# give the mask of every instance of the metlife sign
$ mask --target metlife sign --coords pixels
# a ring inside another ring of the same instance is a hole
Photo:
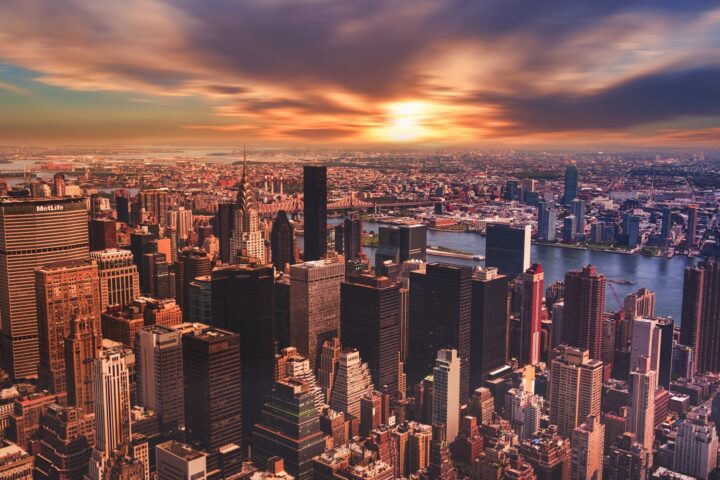
[[[36,212],[48,212],[63,211],[64,209],[64,205],[60,204],[53,204],[51,205],[37,205],[36,208]]]

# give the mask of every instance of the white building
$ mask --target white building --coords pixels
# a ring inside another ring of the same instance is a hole
[[[679,427],[676,441],[673,468],[677,472],[695,477],[701,480],[707,480],[710,474],[717,464],[718,444],[718,439],[715,425],[709,419],[711,412],[709,408],[703,405],[688,414],[687,418]]]
[[[433,392],[432,419],[433,423],[438,422],[446,424],[447,442],[452,443],[458,435],[460,416],[460,361],[456,349],[443,349],[438,351],[436,359],[436,365],[433,370]]]

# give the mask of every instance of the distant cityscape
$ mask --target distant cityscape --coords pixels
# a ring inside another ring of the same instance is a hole
[[[0,379],[0,480],[199,480],[246,479],[585,480],[718,479],[720,412],[720,154],[714,151],[550,152],[443,150],[371,151],[217,147],[189,149],[170,147],[0,148],[0,345],[2,352]]]

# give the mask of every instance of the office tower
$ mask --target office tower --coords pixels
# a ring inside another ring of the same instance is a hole
[[[672,365],[674,337],[674,322],[672,318],[657,318],[657,327],[660,332],[660,354],[658,376],[658,384],[668,390],[669,390],[672,374]]]
[[[0,445],[0,479],[5,480],[33,480],[33,456],[19,446],[7,441],[3,441]]]
[[[701,480],[707,480],[717,465],[718,439],[715,426],[709,418],[711,411],[706,405],[701,405],[689,413],[678,429],[675,447],[673,469],[679,473],[692,476]]]
[[[632,387],[631,406],[628,419],[628,431],[635,434],[638,443],[639,443],[649,450],[652,450],[654,438],[655,392],[657,385],[657,373],[652,368],[650,357],[644,356],[640,356],[635,366],[630,374],[630,383]]]
[[[145,325],[156,325],[168,327],[182,323],[182,312],[174,299],[167,298],[163,299],[149,298],[143,299],[145,303],[144,315]]]
[[[204,275],[195,278],[190,284],[188,289],[189,311],[189,322],[194,323],[201,323],[208,324],[212,323],[212,286],[211,275]]]
[[[488,224],[486,228],[486,249],[485,254],[486,258],[485,265],[489,267],[497,267],[500,273],[514,277],[526,271],[530,266],[531,232],[530,224],[523,227],[512,227],[508,224]]]
[[[142,297],[133,302],[133,304],[123,309],[116,307],[111,307],[101,314],[101,330],[104,338],[121,343],[130,349],[134,349],[135,341],[137,332],[145,325],[144,311],[146,303]]]
[[[101,301],[102,310],[111,305],[119,305],[123,307],[129,304],[140,295],[139,276],[137,268],[133,261],[133,256],[130,251],[116,248],[112,248],[90,252],[90,259],[96,262],[99,274]]]
[[[520,330],[519,347],[520,356],[519,360],[521,365],[536,365],[540,360],[540,343],[542,314],[543,310],[544,274],[540,263],[535,263],[522,274],[519,278],[522,285],[522,301],[520,315]]]
[[[329,399],[331,393],[328,389],[327,396],[320,387],[319,378],[317,379],[306,358],[298,354],[294,347],[287,347],[275,356],[275,381],[284,380],[290,378],[301,380],[308,384],[308,388],[315,399],[315,405],[318,412],[322,411]],[[339,363],[339,343],[337,357]],[[322,371],[318,373],[322,375]]]
[[[451,458],[450,451],[448,447],[448,440],[446,430],[446,426],[442,423],[434,423],[432,426],[432,438],[430,446],[430,456],[428,468],[429,478],[437,480],[455,480],[458,476]]]
[[[173,297],[175,293],[176,281],[174,273],[170,271],[170,266],[167,261],[168,255],[160,252],[145,253],[142,257],[140,284],[141,289],[145,294],[155,298],[162,299]]]
[[[186,439],[191,443],[195,442],[202,449],[210,454],[209,467],[215,467],[217,463],[218,449],[232,443],[241,448],[242,432],[242,415],[240,341],[240,335],[213,327],[192,325],[182,336],[183,352],[184,388]]]
[[[637,318],[632,321],[632,334],[630,364],[631,371],[638,366],[642,356],[649,358],[649,368],[655,371],[657,381],[657,374],[660,368],[661,340],[662,331],[658,328],[656,319]],[[641,435],[637,433],[638,441],[643,444]]]
[[[159,189],[149,189],[140,191],[139,195],[141,207],[144,211],[150,223],[166,225],[167,215],[170,205],[169,192],[167,188],[161,188]]]
[[[160,419],[160,430],[163,437],[167,438],[180,432],[185,426],[182,350],[181,334],[175,329],[168,327],[156,325],[149,325],[138,331],[136,345],[136,367],[137,395],[140,405],[157,413]]]
[[[538,480],[570,480],[572,469],[572,451],[568,437],[559,435],[556,427],[553,425],[542,431],[534,439],[522,441],[517,449],[520,456],[533,467]]]
[[[437,352],[436,364],[433,370],[432,415],[432,424],[441,423],[446,426],[447,442],[453,442],[458,435],[460,415],[461,364],[456,349],[442,349]]]
[[[88,254],[88,235],[86,205],[83,198],[73,197],[54,199],[13,198],[9,197],[0,200],[0,223],[4,226],[0,231],[0,243],[3,247],[0,251],[0,314],[2,330],[2,347],[5,369],[15,379],[35,377],[37,373],[39,355],[38,322],[34,284],[34,267],[59,261],[86,259]]]
[[[362,246],[362,220],[356,217],[345,218],[343,224],[343,229],[342,252],[346,260],[351,260],[359,258],[363,255]]]
[[[491,422],[495,410],[494,399],[492,394],[488,388],[484,387],[479,387],[474,391],[472,396],[469,401],[467,410],[468,414],[474,415],[477,419],[479,424],[485,424]]]
[[[132,352],[120,346],[108,348],[104,348],[94,363],[94,409],[96,425],[96,436],[95,449],[107,456],[114,450],[123,445],[127,445],[131,439],[130,416],[131,397],[130,392],[130,371],[127,363],[135,363]]]
[[[564,301],[560,301],[553,304],[551,313],[552,327],[551,325],[552,337],[552,341],[551,343],[553,347],[557,346],[562,344],[563,327],[564,309]]]
[[[551,423],[558,426],[560,434],[569,438],[573,429],[579,425],[589,415],[599,416],[600,412],[603,372],[603,363],[590,357],[588,351],[565,346],[555,348],[555,357],[551,362],[549,385],[550,419]]]
[[[566,166],[564,184],[563,204],[569,206],[573,200],[577,198],[579,178],[577,166],[573,165]]]
[[[178,257],[175,263],[175,292],[177,302],[183,312],[184,319],[189,319],[189,306],[188,308],[189,294],[188,292],[190,283],[197,277],[211,274],[211,260],[205,251],[195,248],[185,248]]]
[[[220,246],[220,250],[219,257],[222,263],[229,263],[231,250],[230,245],[230,239],[232,234],[234,217],[233,212],[234,204],[229,202],[222,202],[218,204],[218,210],[214,218],[214,231],[219,240]]]
[[[595,266],[589,265],[579,270],[570,270],[565,277],[565,292],[563,318],[562,342],[583,350],[589,350],[590,358],[597,359],[602,358],[602,323],[605,301],[605,276],[597,272]]]
[[[471,309],[471,317],[470,388],[476,388],[483,384],[489,373],[505,365],[507,357],[505,338],[507,334],[508,310],[507,298],[509,277],[499,274],[496,268],[477,268],[472,278]]]
[[[325,340],[322,345],[320,355],[320,360],[317,377],[318,385],[322,390],[324,394],[326,403],[330,402],[331,396],[339,365],[341,350],[342,350],[340,341],[336,336],[331,339]]]
[[[308,384],[301,380],[291,378],[286,380],[277,382],[263,409],[261,421],[255,425],[253,436],[252,461],[258,465],[266,465],[270,458],[276,456],[283,458],[287,472],[299,480],[313,480],[313,458],[323,453],[325,446],[325,438],[320,429],[320,416],[315,408],[314,399]]]
[[[621,437],[616,444],[606,447],[607,452],[603,480],[645,480],[650,477],[648,471],[652,463],[651,459],[652,453],[641,445],[635,441],[635,435],[629,432],[625,432]]]
[[[97,316],[74,316],[71,321],[70,332],[64,341],[65,366],[67,374],[67,396],[68,404],[79,407],[85,412],[94,412],[94,364],[102,345],[102,334]]]
[[[562,234],[562,238],[563,242],[568,243],[573,243],[577,241],[577,234],[576,232],[577,228],[577,224],[576,219],[574,215],[568,215],[563,219]]]
[[[388,277],[377,277],[371,274],[350,275],[347,280],[341,284],[341,344],[347,347],[353,347],[358,349],[363,359],[368,363],[372,376],[373,383],[379,388],[387,387],[387,391],[393,394],[398,392],[399,365],[397,361],[397,356],[400,349],[400,284],[392,282]]]
[[[124,189],[118,189],[113,192],[113,194],[115,201],[116,211],[116,215],[117,221],[122,223],[129,224],[130,222],[130,195],[128,191]]]
[[[571,208],[572,214],[575,218],[575,225],[576,229],[575,232],[580,239],[584,238],[586,225],[585,216],[586,204],[584,200],[574,199],[571,203]]]
[[[655,292],[651,291],[646,288],[641,288],[636,291],[627,295],[624,300],[624,315],[627,320],[632,320],[639,317],[651,318],[655,318]]]
[[[540,422],[544,403],[542,397],[525,390],[521,384],[520,388],[511,388],[505,395],[505,416],[509,421],[514,431],[518,436],[520,440],[524,440],[531,439],[540,429]]]
[[[469,379],[472,272],[471,268],[453,264],[439,263],[428,264],[425,271],[413,271],[410,275],[410,323],[409,340],[410,350],[407,365],[409,369],[411,384],[415,384],[427,375],[435,365],[435,352],[443,348],[453,348],[457,350],[461,368],[460,398],[464,401],[469,397],[470,383]]]
[[[238,184],[238,191],[233,211],[233,226],[230,241],[230,263],[238,263],[241,258],[252,258],[261,263],[265,263],[265,245],[262,231],[260,230],[259,211],[252,184],[247,174],[247,166],[244,162],[241,179]]]
[[[598,416],[588,416],[583,423],[573,430],[571,439],[572,457],[572,471],[571,478],[574,480],[598,480],[602,479],[603,468],[605,427],[600,421]]]
[[[188,210],[181,206],[173,208],[167,212],[167,217],[166,226],[175,230],[176,238],[182,240],[187,240],[189,233],[194,229],[192,210]]]
[[[157,235],[151,233],[146,230],[141,230],[130,233],[130,250],[133,255],[133,261],[138,268],[138,271],[141,278],[141,290],[146,291],[150,288],[142,283],[144,276],[142,259],[145,253],[157,253],[157,243],[152,242],[157,239]]]
[[[693,349],[691,347],[677,343],[673,345],[672,362],[672,374],[674,378],[677,377],[692,378],[694,370],[695,361],[693,357]]]
[[[318,260],[324,257],[327,252],[327,166],[303,166],[304,191],[304,241],[305,249],[303,257],[304,262]]]
[[[503,194],[503,198],[508,201],[519,200],[520,196],[520,191],[519,182],[515,180],[507,180],[506,183],[505,189]]]
[[[324,341],[340,335],[340,285],[345,275],[345,264],[335,257],[322,260],[306,262],[291,266],[290,273],[290,322],[291,344],[297,348],[299,353],[309,359],[314,370],[319,366],[319,351]]]
[[[342,351],[340,355],[338,371],[334,382],[330,401],[330,405],[335,411],[347,413],[360,420],[360,401],[363,396],[372,392],[374,387],[369,369],[367,363],[363,363],[358,349],[349,348]]]
[[[553,202],[541,202],[538,206],[538,232],[537,237],[539,241],[552,242],[556,240],[557,209]]]
[[[410,260],[418,260],[424,262],[427,260],[427,225],[418,224],[416,225],[384,226],[380,226],[378,232],[378,247],[375,254],[375,267],[377,271],[381,270],[384,262],[388,261],[398,265]]]
[[[622,231],[625,238],[626,247],[633,248],[637,247],[640,242],[640,217],[626,213],[623,217],[623,222]]]
[[[285,271],[287,266],[291,265],[296,263],[295,254],[294,228],[290,222],[285,211],[281,210],[273,222],[271,234],[271,241],[272,263],[277,271]]]
[[[66,181],[65,177],[63,173],[57,172],[59,173],[54,174],[53,179],[53,192],[55,196],[60,197],[65,196],[66,185]]]
[[[483,452],[484,442],[484,437],[480,433],[478,426],[478,421],[476,417],[471,415],[464,415],[461,420],[458,436],[451,446],[454,460],[467,465],[472,465],[475,460],[480,458]]]
[[[76,316],[98,319],[100,312],[100,297],[97,265],[87,260],[68,260],[48,264],[35,270],[35,287],[37,302],[37,315],[39,326],[40,361],[38,371],[40,385],[54,393],[67,392],[64,340],[69,334],[72,319]]]
[[[35,461],[35,478],[39,480],[83,480],[91,454],[95,437],[95,418],[93,413],[86,414],[82,409],[73,407],[63,407],[54,403],[48,407],[41,420],[39,448]]]
[[[263,404],[273,384],[273,370],[275,350],[273,326],[273,302],[274,272],[272,266],[268,265],[232,265],[215,269],[211,274],[212,292],[212,325],[240,334],[241,373],[243,398],[242,403],[243,427],[246,438],[251,434],[253,425],[258,422]]]
[[[383,400],[383,395],[377,391],[372,391],[362,396],[360,402],[360,434],[365,437],[369,436],[373,429],[377,428],[383,423],[382,418],[383,410],[382,406]]]
[[[206,477],[207,471],[206,459],[207,455],[194,449],[183,443],[173,440],[171,440],[160,444],[155,447],[156,467],[157,480],[185,480],[202,479]]]
[[[680,343],[692,347],[694,351],[695,361],[695,371],[703,372],[708,371],[720,371],[720,297],[717,293],[720,289],[720,260],[712,257],[707,257],[695,267],[688,267],[685,272],[685,278],[683,290],[681,333]]]
[[[672,225],[672,215],[670,207],[665,206],[661,208],[662,216],[661,232],[660,236],[662,240],[667,242],[670,238]]]
[[[114,219],[106,218],[94,218],[89,220],[89,247],[91,251],[103,250],[117,247],[116,221]]]
[[[688,216],[686,238],[686,242],[687,246],[691,249],[695,246],[696,242],[696,237],[698,221],[697,214],[698,206],[693,204],[688,206]]]

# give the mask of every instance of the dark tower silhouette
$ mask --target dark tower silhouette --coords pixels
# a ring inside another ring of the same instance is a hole
[[[589,265],[579,270],[572,270],[566,273],[565,280],[565,294],[563,316],[563,326],[561,340],[565,344],[589,351],[591,359],[602,359],[602,323],[605,301],[605,276],[597,272],[595,266]]]
[[[573,165],[569,165],[566,169],[565,174],[564,186],[563,203],[565,205],[569,205],[573,200],[577,198],[579,177],[578,172],[577,166]]]
[[[483,385],[487,374],[505,365],[507,356],[506,347],[506,340],[508,321],[508,287],[509,277],[498,273],[496,269],[487,269],[476,272],[472,280],[471,333],[470,376],[470,386],[471,390]]]
[[[694,348],[695,359],[693,371],[720,371],[720,262],[717,258],[707,257],[695,267],[686,268],[683,295],[681,331],[680,343]]]
[[[304,181],[304,261],[320,260],[327,252],[327,166],[305,166],[303,170]]]
[[[271,232],[271,240],[272,262],[275,267],[278,271],[284,271],[286,264],[291,265],[295,263],[295,253],[294,232],[293,227],[288,218],[285,211],[281,210],[274,221]]]

